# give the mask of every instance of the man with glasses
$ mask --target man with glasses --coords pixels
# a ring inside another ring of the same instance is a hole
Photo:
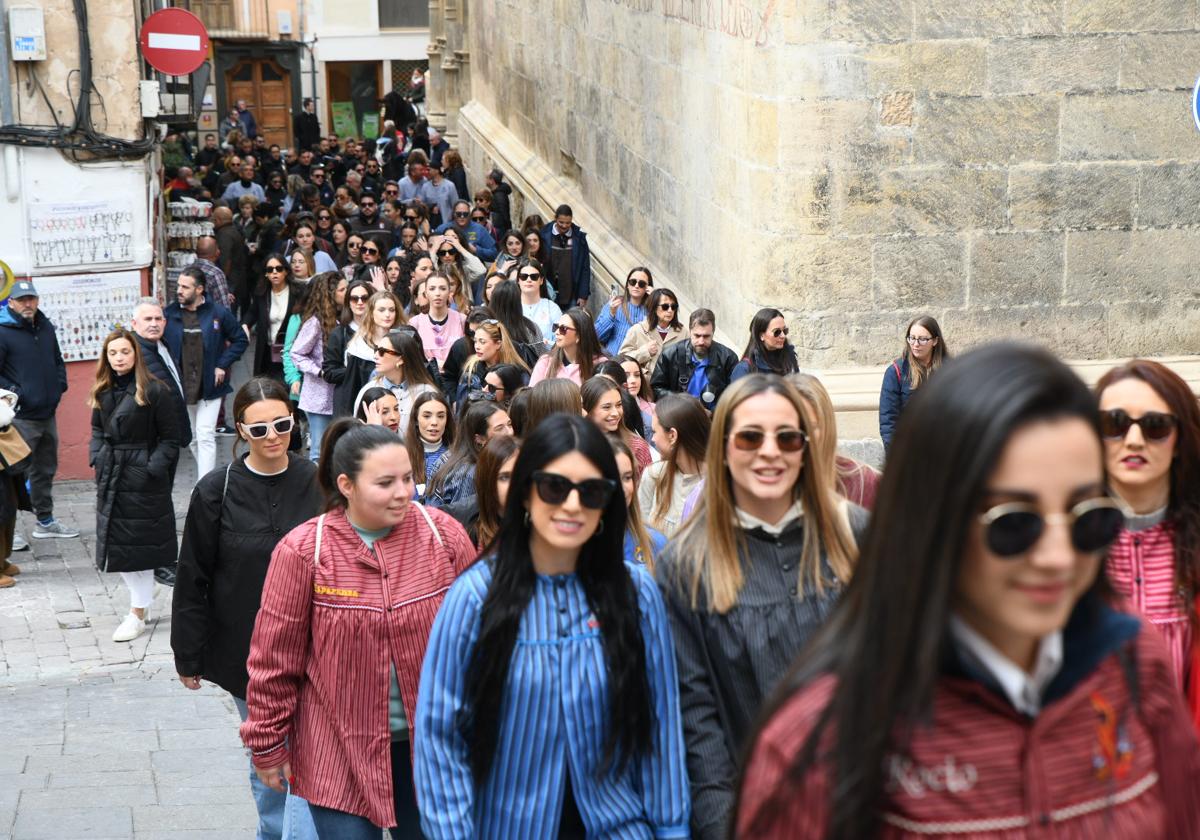
[[[216,424],[224,397],[231,392],[228,374],[231,367],[245,352],[249,340],[236,318],[226,307],[205,298],[205,274],[189,266],[181,274],[177,283],[176,300],[165,309],[166,322],[163,337],[179,375],[191,422],[193,437],[190,448],[197,465],[197,481],[214,467],[216,453]]]
[[[391,232],[391,227],[387,221],[380,216],[378,200],[374,193],[365,190],[361,195],[359,201],[359,214],[351,223],[351,228],[354,232],[361,233],[372,231],[384,231]]]
[[[453,206],[452,220],[444,223],[436,229],[435,233],[443,234],[450,230],[454,230],[463,246],[485,264],[495,259],[498,250],[495,241],[486,229],[471,220],[471,204],[464,200],[458,200]]]
[[[575,306],[584,308],[590,295],[591,273],[590,252],[585,233],[573,221],[573,212],[571,206],[563,204],[556,209],[554,222],[545,226],[541,232],[542,238],[550,247],[548,262],[545,268],[546,276],[557,291],[559,306],[565,310]]]
[[[711,412],[731,380],[731,374],[738,361],[737,353],[714,340],[715,316],[711,310],[702,308],[693,311],[689,319],[689,335],[687,341],[678,341],[665,346],[650,381],[657,401],[669,393],[686,393],[699,398],[705,408]]]
[[[327,207],[332,206],[334,198],[334,190],[328,179],[326,170],[323,164],[315,163],[311,169],[310,174],[310,184],[317,189],[320,197],[320,203]]]

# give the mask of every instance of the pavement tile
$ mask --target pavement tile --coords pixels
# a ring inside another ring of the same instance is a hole
[[[230,831],[245,828],[247,816],[257,817],[252,798],[247,796],[240,806],[232,802],[218,808],[209,805],[143,806],[133,810],[134,829],[138,832],[180,828]]]
[[[54,771],[49,773],[47,787],[51,790],[57,790],[75,788],[97,788],[104,789],[121,785],[137,785],[153,788],[154,782],[153,773],[148,769],[130,770],[101,772]]]
[[[133,822],[130,808],[121,806],[42,809],[19,808],[13,834],[22,840],[60,840],[64,838],[131,838],[133,834]]]
[[[157,796],[154,786],[121,784],[102,787],[55,789],[32,791],[26,790],[21,793],[19,809],[50,809],[131,806],[138,806],[156,804]]]

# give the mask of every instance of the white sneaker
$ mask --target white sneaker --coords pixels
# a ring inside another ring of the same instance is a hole
[[[25,551],[29,549],[29,544],[21,534],[14,532],[12,547],[12,552]]]
[[[146,629],[149,616],[148,609],[144,618],[139,618],[132,612],[128,613],[122,622],[114,632],[111,639],[116,642],[129,642],[139,637]]]

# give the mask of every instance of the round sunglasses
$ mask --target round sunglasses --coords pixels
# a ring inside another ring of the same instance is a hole
[[[984,543],[992,553],[1003,558],[1014,558],[1029,551],[1041,538],[1047,524],[1066,524],[1069,528],[1071,544],[1079,553],[1096,553],[1106,548],[1114,541],[1125,524],[1125,513],[1112,497],[1102,496],[1081,502],[1065,513],[1042,514],[1033,503],[1017,502],[1002,504],[992,508],[979,516],[979,521],[984,527]]]
[[[578,492],[580,504],[584,507],[599,510],[606,507],[616,488],[616,482],[602,478],[585,480],[577,483],[559,474],[543,471],[536,471],[532,477],[532,482],[540,499],[548,505],[561,505],[567,500],[573,490]]]

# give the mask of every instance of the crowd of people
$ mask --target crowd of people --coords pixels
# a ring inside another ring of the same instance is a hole
[[[1018,344],[992,344],[952,358],[936,319],[914,318],[882,378],[879,424],[888,459],[882,471],[839,454],[835,405],[818,377],[803,370],[783,312],[758,310],[736,351],[716,341],[717,315],[702,307],[687,313],[645,265],[630,269],[619,292],[593,306],[586,239],[568,206],[510,229],[496,171],[472,203],[455,184],[456,153],[394,134],[402,180],[354,141],[326,168],[335,137],[303,150],[287,171],[289,207],[271,197],[272,155],[255,160],[231,126],[232,156],[210,163],[219,218],[247,241],[243,276],[229,271],[227,245],[206,241],[166,309],[149,297],[105,340],[91,393],[99,569],[123,575],[131,608],[113,638],[128,641],[146,630],[157,568],[177,553],[170,636],[180,683],[194,691],[208,680],[232,695],[251,760],[250,780],[263,838],[494,837],[620,837],[1200,837],[1200,658],[1194,630],[1200,608],[1200,408],[1185,381],[1163,364],[1139,359],[1110,370],[1092,390],[1051,353]],[[0,386],[19,397],[16,426],[51,435],[62,361],[31,283],[23,284],[0,317]],[[237,437],[233,462],[215,469],[215,437],[233,363],[249,351],[253,376],[234,393],[227,421]],[[177,547],[171,493],[179,453],[190,444],[200,469]],[[31,483],[40,528],[54,529],[47,486]],[[4,486],[4,510],[30,501]]]

